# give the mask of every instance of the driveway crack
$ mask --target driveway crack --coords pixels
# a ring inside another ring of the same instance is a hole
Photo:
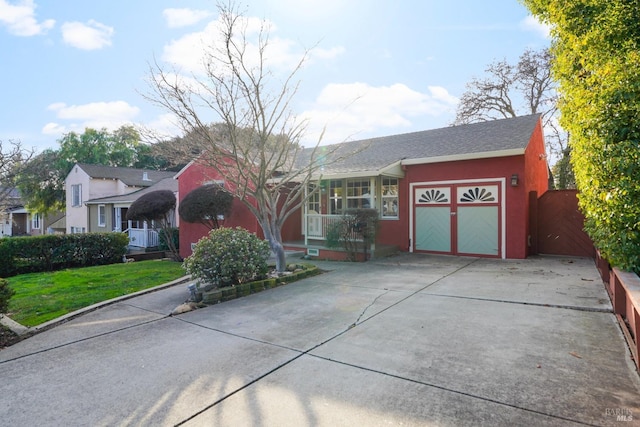
[[[369,305],[365,307],[358,317],[354,323],[350,325],[350,328],[355,326],[359,323],[361,318],[364,316],[368,309],[372,307],[377,301],[379,299],[390,292],[390,290],[386,289],[385,288],[385,292],[382,293],[375,298],[374,299]]]

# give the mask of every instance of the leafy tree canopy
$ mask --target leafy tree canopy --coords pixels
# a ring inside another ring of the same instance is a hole
[[[99,130],[88,128],[82,133],[70,132],[64,135],[58,142],[60,146],[58,150],[48,149],[33,158],[26,164],[16,181],[19,189],[29,208],[40,213],[45,213],[55,210],[64,210],[65,203],[64,180],[75,163],[99,164],[109,166],[147,168],[154,165],[154,160],[149,156],[150,148],[140,142],[140,136],[133,126],[124,126],[112,132],[105,129]]]

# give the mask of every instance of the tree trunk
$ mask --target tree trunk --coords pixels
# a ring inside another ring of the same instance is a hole
[[[279,274],[286,270],[286,259],[284,247],[281,243],[274,239],[273,241],[270,241],[271,248],[275,255],[276,261],[276,270]]]

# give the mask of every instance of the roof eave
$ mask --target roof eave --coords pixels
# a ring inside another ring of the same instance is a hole
[[[404,178],[404,172],[402,169],[402,160],[400,160],[378,169],[366,170],[346,172],[314,174],[312,178],[316,180],[319,179],[333,179],[356,178],[364,178],[383,175],[400,178]]]
[[[458,154],[446,156],[431,157],[423,158],[417,158],[405,159],[401,161],[402,165],[414,165],[436,163],[456,161],[470,160],[503,157],[517,156],[525,154],[525,148],[516,148],[506,150],[492,151],[473,153]]]

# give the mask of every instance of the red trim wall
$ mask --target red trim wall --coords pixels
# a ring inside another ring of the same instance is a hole
[[[225,180],[216,171],[201,164],[194,162],[183,171],[178,178],[179,186],[179,202],[191,191],[208,181],[217,180]],[[255,217],[241,201],[236,199],[233,204],[232,212],[228,219],[224,220],[224,226],[229,227],[233,227],[240,226],[256,234],[262,238],[263,236],[262,231]],[[184,257],[191,255],[191,243],[195,243],[202,237],[208,234],[209,229],[201,224],[192,224],[181,220],[179,225],[180,247],[180,254]]]

